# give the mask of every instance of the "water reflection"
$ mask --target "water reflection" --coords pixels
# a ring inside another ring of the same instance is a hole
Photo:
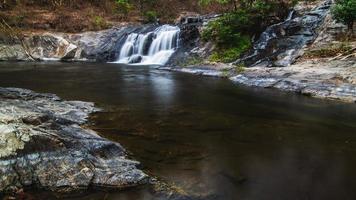
[[[166,74],[163,76],[160,74],[156,75],[155,73],[152,78],[152,76],[151,75],[150,80],[151,82],[153,87],[153,91],[151,91],[155,94],[158,101],[156,101],[164,105],[171,105],[174,98],[174,81],[173,81],[171,76]]]

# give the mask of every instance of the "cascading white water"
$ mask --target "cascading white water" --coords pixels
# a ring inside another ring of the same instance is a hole
[[[178,46],[179,35],[180,29],[177,27],[168,25],[164,25],[159,27],[154,31],[143,34],[131,33],[127,38],[120,51],[119,58],[116,63],[134,64],[155,65],[163,65],[168,62],[169,59],[175,51]]]
[[[126,57],[130,56],[133,53],[134,49],[134,44],[138,35],[139,34],[132,33],[134,34],[130,34],[126,40],[120,52],[120,58],[123,57],[123,58]]]

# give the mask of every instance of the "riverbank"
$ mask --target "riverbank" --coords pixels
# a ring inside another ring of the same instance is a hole
[[[174,28],[175,33],[171,34],[170,29],[165,31],[165,37],[159,37],[161,33],[160,27],[156,24],[124,26],[96,32],[88,32],[75,34],[59,33],[38,33],[27,35],[23,43],[16,41],[11,44],[4,43],[0,50],[0,60],[13,60],[17,61],[42,60],[108,62],[118,62],[119,57],[126,62],[139,64],[148,52],[154,53],[151,57],[157,60],[169,60],[166,50],[175,51],[167,66],[159,68],[209,76],[226,77],[239,84],[268,88],[274,88],[320,98],[335,99],[350,102],[355,102],[355,49],[356,45],[355,36],[345,40],[346,26],[335,22],[330,15],[331,0],[324,0],[311,3],[297,5],[286,20],[271,26],[255,42],[253,49],[240,59],[229,64],[206,62],[213,46],[203,42],[199,38],[202,30],[212,16],[187,16]],[[155,44],[161,44],[163,41],[166,45],[160,46],[171,46],[167,49],[155,48]],[[199,56],[196,60],[189,60],[192,55]],[[191,61],[200,63],[193,65],[185,65]],[[175,48],[178,42],[178,31],[179,33],[179,47]]]
[[[166,183],[153,175],[148,175],[139,168],[140,162],[130,159],[126,150],[118,143],[104,138],[94,131],[95,126],[88,124],[90,115],[102,111],[95,107],[94,103],[78,101],[66,101],[53,94],[37,93],[31,90],[16,88],[0,88],[0,145],[0,171],[2,175],[0,179],[0,198],[4,197],[5,199],[40,198],[60,199],[67,197],[95,196],[98,191],[122,191],[122,194],[131,189],[140,193],[144,193],[153,198],[173,200],[204,199],[202,198],[189,196],[186,192],[179,188]]]
[[[355,36],[347,37],[347,30],[345,25],[335,22],[328,11],[323,21],[315,29],[316,31],[315,36],[311,37],[306,45],[292,47],[287,51],[282,52],[280,56],[263,58],[259,63],[254,66],[247,66],[241,63],[232,63],[228,64],[220,63],[212,63],[204,61],[201,63],[182,67],[180,66],[162,67],[161,69],[177,71],[201,75],[220,77],[228,78],[236,83],[254,87],[272,88],[290,92],[294,92],[313,97],[351,102],[356,102],[356,40]],[[274,48],[273,44],[283,43],[286,39],[282,36],[271,41]],[[267,66],[264,59],[273,61],[278,66]],[[278,31],[283,33],[289,31],[287,26]],[[267,51],[274,56],[274,49]],[[294,24],[290,21],[286,20],[286,24]],[[303,33],[300,35],[292,38],[303,37]],[[273,34],[274,32],[266,32],[266,34]],[[258,43],[256,49],[260,48]],[[267,40],[264,44],[269,44]],[[292,52],[290,56],[287,52]],[[258,53],[253,55],[259,55]]]
[[[341,60],[334,60],[330,61],[327,57],[323,59],[309,59],[305,61],[299,62],[288,67],[271,67],[273,68],[260,67],[240,68],[235,66],[223,64],[191,66],[180,68],[161,67],[160,69],[176,71],[200,75],[227,78],[239,84],[254,87],[272,88],[290,92],[294,92],[313,97],[356,103],[356,59],[352,58]]]

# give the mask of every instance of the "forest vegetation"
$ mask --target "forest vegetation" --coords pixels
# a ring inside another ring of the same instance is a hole
[[[0,0],[0,17],[6,20],[8,24],[17,26],[25,29],[42,30],[53,30],[67,32],[78,32],[90,30],[101,30],[124,22],[139,23],[155,22],[158,18],[161,23],[173,23],[180,14],[189,12],[190,13],[206,14],[213,13],[236,13],[231,17],[241,14],[246,14],[257,11],[254,21],[263,19],[263,23],[269,24],[277,18],[286,14],[290,6],[296,0]],[[241,20],[247,16],[241,16]],[[266,16],[267,14],[268,18],[260,18]]]
[[[80,32],[94,30],[100,30],[128,23],[152,23],[156,22],[165,23],[174,23],[179,16],[190,13],[199,14],[223,14],[218,19],[211,21],[203,31],[201,36],[203,41],[209,41],[215,44],[215,50],[209,58],[210,61],[217,62],[231,62],[235,60],[250,48],[254,39],[258,38],[260,34],[269,26],[284,20],[298,0],[0,0],[0,19],[10,26],[19,30],[32,31],[41,31]],[[337,0],[335,5],[332,10],[334,19],[347,25],[351,33],[353,32],[353,27],[356,16],[356,0]]]

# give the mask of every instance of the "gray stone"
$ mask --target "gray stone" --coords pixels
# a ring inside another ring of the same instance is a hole
[[[128,62],[129,63],[138,63],[142,61],[142,56],[138,55],[135,55],[131,56]]]
[[[332,2],[331,0],[324,0],[318,5],[314,5],[312,2],[313,7],[306,9],[295,9],[296,14],[290,15],[285,21],[268,27],[261,35],[258,40],[254,43],[253,48],[250,53],[249,53],[242,58],[236,61],[235,64],[243,63],[247,66],[257,66],[262,63],[267,66],[285,67],[291,65],[298,57],[302,55],[302,49],[307,45],[313,42],[318,35],[317,29],[322,25],[326,16],[328,15]]]
[[[143,184],[148,181],[148,176],[136,167],[139,163],[126,158],[125,150],[118,144],[100,137],[92,130],[81,127],[88,119],[90,113],[97,111],[93,103],[74,101],[64,101],[55,95],[49,94],[41,94],[28,90],[12,88],[0,88],[0,175],[0,192],[12,192],[25,187],[35,187],[55,192],[66,193],[87,189],[91,187],[106,187],[122,189]]]

